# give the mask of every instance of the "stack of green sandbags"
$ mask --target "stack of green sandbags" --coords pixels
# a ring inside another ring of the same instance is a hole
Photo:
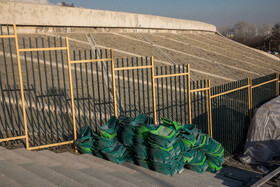
[[[187,168],[200,173],[204,173],[207,170],[213,172],[215,172],[221,169],[224,160],[224,156],[223,154],[224,150],[222,146],[216,141],[208,135],[204,134],[192,124],[187,124],[182,127],[180,134],[181,139],[181,150],[188,150],[189,152],[182,151],[181,154],[185,156],[184,153],[190,153],[190,154],[189,158],[185,157],[186,165]],[[193,154],[191,159],[191,153],[194,153]]]
[[[98,135],[97,140],[95,144],[96,148],[96,152],[95,150],[94,155],[107,159],[118,164],[122,164],[123,163],[127,160],[126,155],[127,157],[127,152],[125,147],[119,142],[117,138],[117,134],[119,126],[119,119],[114,116],[109,119],[109,120],[105,125],[101,126],[98,127]]]
[[[206,160],[205,154],[201,152],[198,150],[194,149],[194,146],[198,143],[199,143],[196,138],[199,133],[199,132],[195,127],[194,125],[188,125],[190,124],[184,125],[184,126],[176,122],[163,118],[162,120],[166,126],[167,125],[168,125],[172,127],[177,132],[178,136],[177,144],[179,145],[181,152],[180,151],[180,156],[182,156],[184,161],[184,166],[186,163],[186,167],[190,169],[198,172],[201,173],[205,172],[208,166]]]
[[[148,157],[147,138],[147,134],[148,134],[150,130],[154,130],[155,126],[153,125],[154,121],[151,117],[145,114],[141,114],[134,119],[126,117],[121,117],[120,123],[121,125],[119,126],[123,127],[121,131],[119,131],[119,138],[120,140],[127,149],[128,151],[128,161],[135,164],[148,168],[151,168],[150,163]]]
[[[204,173],[207,170],[208,166],[208,162],[207,162],[205,153],[199,149],[201,146],[205,145],[206,139],[206,138],[205,134],[201,133],[202,132],[198,129],[197,129],[195,125],[191,124],[187,124],[184,126],[186,131],[191,134],[195,137],[195,140],[191,141],[192,143],[192,147],[194,150],[193,159],[190,160],[186,165],[187,168],[200,173]]]
[[[135,129],[139,124],[135,122],[135,118],[126,117],[122,116],[121,118],[120,116],[120,129],[118,132],[118,138],[121,143],[126,147],[128,153],[127,157],[127,161],[134,163],[135,151],[134,147],[134,143]]]
[[[220,170],[224,161],[224,149],[221,144],[216,141],[208,135],[203,134],[205,140],[203,141],[204,143],[199,146],[198,146],[195,148],[205,153],[208,165],[208,169],[207,170],[212,172],[214,173]]]
[[[96,149],[95,145],[94,145],[96,141],[97,136],[94,132],[92,128],[89,126],[87,126],[83,128],[82,131],[80,138],[75,141],[74,142],[79,152],[86,154],[90,154],[92,155],[94,150]]]
[[[177,142],[177,138],[178,132],[172,127],[166,126],[168,125],[160,125],[159,126],[156,130],[150,131],[150,134],[148,138],[148,142],[150,147],[150,155],[153,167],[155,171],[168,175],[172,176],[176,173],[181,173],[184,169],[184,158],[180,155],[181,149],[180,151],[180,146]]]
[[[139,124],[135,130],[134,145],[135,155],[135,162],[136,164],[149,169],[153,169],[153,165],[150,159],[150,151],[148,142],[148,138],[150,134],[150,131],[156,130],[158,127],[159,126],[154,125],[154,119],[147,115],[143,114],[142,114],[138,116],[135,121],[139,123]]]

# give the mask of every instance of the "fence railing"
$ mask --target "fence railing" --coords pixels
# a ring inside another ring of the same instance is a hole
[[[95,128],[99,125],[103,124],[113,115],[118,116],[123,115],[135,117],[141,113],[152,115],[158,124],[163,116],[184,124],[189,123],[194,123],[204,132],[221,142],[229,153],[235,153],[243,149],[248,129],[254,110],[267,101],[279,95],[279,74],[277,73],[254,79],[246,79],[210,88],[210,80],[203,80],[194,82],[190,81],[190,65],[154,67],[153,57],[147,58],[129,58],[115,59],[112,50],[91,51],[93,50],[75,51],[71,55],[68,38],[31,38],[19,40],[16,31],[16,25],[8,26],[3,30],[1,25],[0,42],[2,51],[0,57],[1,68],[0,81],[1,100],[0,129],[0,142],[25,140],[26,148],[31,150],[61,145],[71,144],[79,136],[78,132],[86,125],[90,125]]]

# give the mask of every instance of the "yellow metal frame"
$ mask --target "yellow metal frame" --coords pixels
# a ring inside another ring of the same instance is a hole
[[[211,98],[213,98],[227,94],[240,90],[250,87],[250,85],[245,85],[247,86],[244,86],[234,89],[224,92],[211,96]]]
[[[279,96],[279,82],[280,84],[279,77],[279,73],[276,73],[276,78],[277,76],[276,80],[277,78],[276,85],[276,96]]]
[[[31,150],[39,149],[44,148],[56,146],[70,144],[74,142],[72,141],[62,142],[58,143],[45,145],[32,147],[29,146],[29,140],[27,123],[26,110],[24,92],[23,84],[22,71],[20,57],[20,52],[40,51],[48,51],[63,50],[67,50],[69,53],[69,49],[68,38],[66,39],[67,41],[67,46],[65,47],[42,48],[34,48],[20,49],[19,46],[17,32],[16,25],[14,24],[13,23],[14,35],[0,35],[0,38],[14,38],[15,40],[17,58],[18,68],[19,73],[20,89],[22,105],[23,118],[24,124],[25,135],[21,136],[6,138],[0,139],[0,142],[3,142],[12,140],[25,139],[26,141],[26,149]],[[76,132],[74,132],[74,136],[76,139]],[[75,130],[75,125],[74,128]]]
[[[213,137],[213,133],[212,120],[212,110],[211,106],[212,108],[211,101],[211,92],[210,79],[207,79],[207,89],[208,87],[207,94],[207,104],[208,108],[207,106],[208,110],[207,112],[208,118],[208,134],[212,137]]]
[[[277,78],[275,79],[273,79],[259,84],[252,86],[252,89],[266,84],[273,82],[277,82],[280,80]]]
[[[151,65],[131,67],[121,67],[115,68],[114,65],[114,60],[112,57],[112,74],[113,84],[114,102],[114,109],[116,118],[118,116],[117,111],[117,103],[116,99],[115,84],[115,71],[129,70],[144,69],[151,69],[152,88],[153,104],[153,116],[156,124],[157,122],[156,112],[155,95],[155,89],[154,78],[155,80],[154,71],[154,64],[153,55],[150,59]],[[113,54],[113,50],[111,50],[111,54]]]
[[[87,63],[94,62],[107,61],[111,61],[112,63],[112,71],[114,68],[113,51],[111,48],[111,58],[101,59],[96,59],[82,60],[78,60],[72,61],[70,58],[69,44],[69,40],[67,36],[66,39],[65,37],[66,41],[67,56],[68,68],[69,82],[70,90],[71,104],[72,116],[73,122],[74,136],[74,140],[78,139],[77,138],[76,126],[75,113],[74,97],[73,90],[73,85],[71,69],[71,64]],[[113,85],[114,99],[115,115],[116,113],[116,105],[115,86],[115,82],[113,78]],[[113,71],[112,72],[113,74]]]
[[[154,64],[152,60],[153,71],[152,75],[152,81],[153,89],[155,89],[154,82],[155,79],[171,77],[186,76],[187,76],[187,89],[188,109],[189,121],[190,125],[192,123],[191,112],[191,101],[190,92],[191,94],[190,87],[190,66],[188,63],[187,68],[187,72],[185,73],[170,74],[166,75],[159,75],[155,76],[154,73]],[[156,105],[155,90],[153,90],[153,97],[154,113],[154,117],[155,121],[157,120],[156,115]]]
[[[249,119],[251,124],[252,118],[252,82],[251,78],[248,78],[248,86],[249,84],[248,91],[248,101],[249,109],[248,107],[249,111]]]
[[[114,68],[115,64],[113,56],[114,55],[113,50],[113,49],[110,50],[111,56],[111,68],[112,78],[113,90],[113,94],[114,110],[114,114],[117,118],[118,117],[117,108],[116,92],[115,89],[116,91],[115,86],[115,66]]]
[[[43,145],[41,146],[31,147],[27,150],[33,150],[47,148],[51,147],[64,145],[71,144],[75,141],[66,141],[64,142],[57,143],[51,144]]]
[[[211,100],[211,92],[210,79],[207,79],[207,84],[205,88],[202,88],[191,90],[190,89],[190,93],[200,92],[202,91],[206,91],[207,97],[207,111],[208,127],[208,134],[212,137],[213,137],[212,122],[212,117]]]
[[[19,54],[18,40],[16,26],[17,25],[13,24],[14,34],[15,35],[0,35],[0,38],[14,38],[15,40],[16,49],[17,57],[17,61],[19,74],[20,88],[21,98],[22,104],[22,108],[24,124],[25,135],[13,137],[8,138],[4,138],[0,139],[0,142],[3,142],[13,140],[25,139],[26,141],[26,146],[27,150],[29,148],[28,133],[26,117],[25,103],[24,94],[23,86],[22,75],[21,64]]]
[[[187,79],[188,86],[187,88],[188,94],[187,98],[188,96],[188,107],[189,119],[189,123],[192,124],[192,120],[191,109],[191,94],[190,89],[191,91],[190,86],[190,64],[188,64],[187,66],[188,76],[187,74],[188,81]]]
[[[52,51],[63,50],[67,50],[67,47],[54,47],[50,48],[28,48],[18,49],[19,52],[29,52],[44,51]]]
[[[0,35],[0,39],[1,39],[4,38],[2,39],[7,38],[15,38],[17,36],[15,35]]]

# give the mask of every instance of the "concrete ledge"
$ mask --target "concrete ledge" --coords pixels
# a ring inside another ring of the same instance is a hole
[[[26,3],[12,2],[0,1],[0,24],[12,24],[33,26],[54,27],[82,27],[105,28],[145,29],[168,30],[177,30],[211,32],[216,32],[216,27],[213,25],[201,22],[195,21],[171,18],[157,16],[138,14],[129,13],[98,10],[66,7],[51,5],[30,4]]]

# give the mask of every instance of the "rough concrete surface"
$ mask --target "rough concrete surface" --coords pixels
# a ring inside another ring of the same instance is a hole
[[[15,150],[3,150],[7,153],[13,154],[13,157],[1,156],[5,154],[0,154],[0,185],[19,186],[78,186],[114,186],[118,185],[127,186],[209,186],[236,186],[250,185],[259,179],[260,174],[254,172],[226,166],[219,172],[215,174],[208,172],[201,174],[186,169],[180,174],[176,174],[172,177],[167,176],[129,163],[124,163],[122,166],[90,155],[78,155],[70,153],[63,153],[57,154],[46,150],[44,151],[29,151],[23,148]],[[59,164],[57,165],[53,165],[54,162]],[[1,151],[4,149],[0,147]],[[17,161],[22,160],[22,162]],[[232,177],[227,177],[229,175]]]
[[[83,27],[122,28],[136,28],[174,30],[191,30],[215,32],[217,28],[213,25],[201,22],[188,20],[169,18],[157,16],[138,14],[129,13],[98,10],[79,8],[64,7],[60,6],[22,3],[14,2],[0,1],[0,19],[2,24],[11,24],[39,26],[60,26]]]

